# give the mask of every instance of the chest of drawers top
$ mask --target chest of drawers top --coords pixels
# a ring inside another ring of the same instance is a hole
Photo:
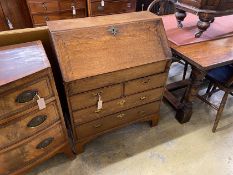
[[[64,82],[70,82],[99,75],[148,64],[161,61],[166,61],[170,55],[161,19],[153,14],[148,12],[134,12],[132,13],[106,16],[91,18],[76,19],[60,21],[50,21],[47,23],[52,36],[53,41],[63,77]]]
[[[7,84],[35,73],[50,67],[50,64],[47,58],[46,54],[40,41],[34,41],[36,42],[25,43],[2,47],[0,49],[0,86],[3,86]]]

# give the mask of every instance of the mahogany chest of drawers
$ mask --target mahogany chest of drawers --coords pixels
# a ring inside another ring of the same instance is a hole
[[[72,20],[56,21],[47,22],[50,31],[62,74],[71,118],[75,137],[76,147],[79,153],[83,151],[83,145],[97,136],[123,126],[140,121],[152,121],[152,126],[156,125],[159,119],[160,103],[163,93],[166,80],[171,56],[161,19],[150,12],[135,12],[131,13]]]
[[[46,21],[53,20],[68,19],[73,18],[86,17],[87,15],[86,4],[86,0],[27,0],[28,7],[31,15],[31,17],[34,27],[39,26],[46,25]]]
[[[53,77],[50,66],[42,45],[40,41],[8,46],[0,48],[0,134],[0,175],[20,174],[41,162],[60,152],[66,153],[69,157],[73,156],[68,140],[67,133]]]
[[[132,12],[136,11],[136,0],[87,0],[88,6],[88,16],[95,16],[106,15],[123,13]]]

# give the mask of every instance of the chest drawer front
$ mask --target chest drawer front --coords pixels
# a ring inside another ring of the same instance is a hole
[[[102,15],[113,14],[129,12],[132,12],[136,10],[136,2],[132,0],[133,1],[104,1],[104,6],[101,6],[101,1],[92,2],[91,5],[91,15],[94,16]]]
[[[138,106],[155,101],[160,99],[163,93],[163,88],[157,88],[159,89],[155,89],[141,93],[133,95],[123,98],[108,102],[103,102],[103,106],[102,110],[97,110],[97,107],[95,106],[85,109],[73,112],[73,115],[75,124],[80,124],[88,122],[102,117],[105,116],[116,113],[120,111],[132,108]]]
[[[32,19],[35,26],[39,26],[46,25],[46,21],[51,21],[55,20],[68,19],[80,17],[85,17],[85,15],[86,17],[85,12],[86,14],[85,9],[79,9],[81,10],[77,10],[77,14],[75,15],[72,14],[72,11],[68,11],[56,13],[40,14],[38,14],[32,15]]]
[[[29,105],[30,104],[35,103],[38,98],[36,96],[37,93],[42,99],[42,97],[46,99],[51,97],[53,96],[53,92],[51,86],[50,87],[50,82],[48,77],[44,77],[46,78],[41,79],[37,82],[33,82],[33,84],[25,85],[18,87],[14,88],[16,89],[9,90],[9,92],[4,93],[0,94],[0,120],[7,114],[14,113],[15,111],[25,107]]]
[[[28,1],[28,5],[30,10],[32,14],[35,13],[45,13],[54,11],[58,11],[59,9],[59,1],[55,0],[50,1],[42,0],[40,1]]]
[[[29,110],[25,111],[23,115],[16,119],[5,124],[0,125],[0,134],[1,132],[0,139],[1,141],[0,150],[3,148],[15,143],[38,132],[54,123],[59,120],[59,114],[57,108],[56,102],[51,102],[49,105],[48,103],[46,108],[42,110]]]
[[[86,8],[86,4],[85,0],[71,1],[73,0],[59,0],[61,1],[55,0],[50,1],[42,0],[40,1],[28,1],[28,5],[32,14],[43,13],[57,12],[60,11],[69,10],[71,11],[73,7],[77,9]]]
[[[10,174],[11,172],[16,170],[33,161],[38,158],[41,158],[41,156],[46,156],[48,152],[61,145],[65,142],[65,137],[63,133],[62,127],[59,122],[47,130],[36,137],[28,139],[26,143],[20,145],[16,148],[12,148],[12,149],[6,151],[4,150],[0,151],[0,165],[1,163],[0,174],[3,175]]]
[[[151,89],[164,86],[166,82],[167,78],[167,73],[161,73],[163,74],[158,74],[142,78],[131,81],[125,83],[125,95],[128,95],[133,94],[139,92],[140,92]]]
[[[68,84],[68,92],[70,95],[98,88],[106,86],[110,86],[110,85],[127,81],[138,78],[139,77],[143,77],[162,72],[164,72],[166,67],[167,61],[165,60],[166,61],[162,61],[145,65],[132,68],[114,72],[110,73],[87,78],[79,80],[73,82]]]
[[[97,105],[99,98],[104,101],[108,101],[113,100],[119,98],[123,95],[123,87],[121,84],[117,84],[119,85],[116,85],[99,89],[80,94],[74,95],[70,97],[70,102],[72,110],[76,110],[95,105]]]
[[[123,111],[119,113],[102,118],[91,122],[86,124],[81,125],[76,127],[76,131],[78,139],[81,139],[90,136],[95,135],[102,132],[113,128],[136,120],[142,118],[151,114],[157,113],[159,110],[159,103],[161,102],[155,102],[153,103],[152,103],[135,108],[129,110]]]

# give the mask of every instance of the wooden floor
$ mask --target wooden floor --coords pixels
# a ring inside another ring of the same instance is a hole
[[[161,111],[161,119],[158,127],[150,128],[149,123],[143,123],[135,124],[100,137],[94,140],[86,146],[85,152],[72,161],[70,161],[63,155],[59,155],[41,165],[27,175],[153,175],[157,174],[162,175],[217,175],[233,175],[233,98],[230,97],[216,133],[214,135],[211,131],[216,111],[215,111],[197,99],[194,108],[194,113],[190,122],[183,125],[179,124],[174,118],[174,112],[167,104],[163,104]],[[173,64],[172,69],[170,70],[168,83],[181,79],[182,71],[182,65],[178,64]],[[212,100],[217,103],[221,92],[212,96]]]

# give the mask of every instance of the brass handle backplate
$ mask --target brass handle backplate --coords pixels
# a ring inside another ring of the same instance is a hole
[[[148,84],[150,81],[150,79],[148,79],[141,82],[144,84]]]
[[[93,126],[96,128],[98,128],[102,126],[102,124],[97,124]]]
[[[124,105],[126,102],[126,100],[122,100],[117,103],[121,106],[125,106]]]
[[[103,91],[98,91],[100,92],[92,93],[93,96],[97,96],[103,94]]]
[[[117,118],[122,118],[126,115],[124,114],[121,114],[117,115]]]
[[[140,100],[144,100],[148,98],[145,96],[142,97],[140,97]]]
[[[40,125],[46,121],[47,117],[46,115],[40,115],[35,117],[30,121],[28,122],[27,127],[32,128],[34,128]]]
[[[43,149],[47,147],[54,141],[54,137],[50,137],[46,139],[39,143],[36,147],[36,149]]]
[[[19,103],[26,103],[33,100],[34,98],[38,93],[38,91],[36,90],[29,90],[25,91],[20,94],[16,97],[16,102]]]
[[[43,7],[45,11],[47,11],[47,7],[46,2],[43,2],[42,4],[42,8]]]
[[[140,111],[138,112],[141,116],[145,116],[146,114],[146,112],[144,111]]]

